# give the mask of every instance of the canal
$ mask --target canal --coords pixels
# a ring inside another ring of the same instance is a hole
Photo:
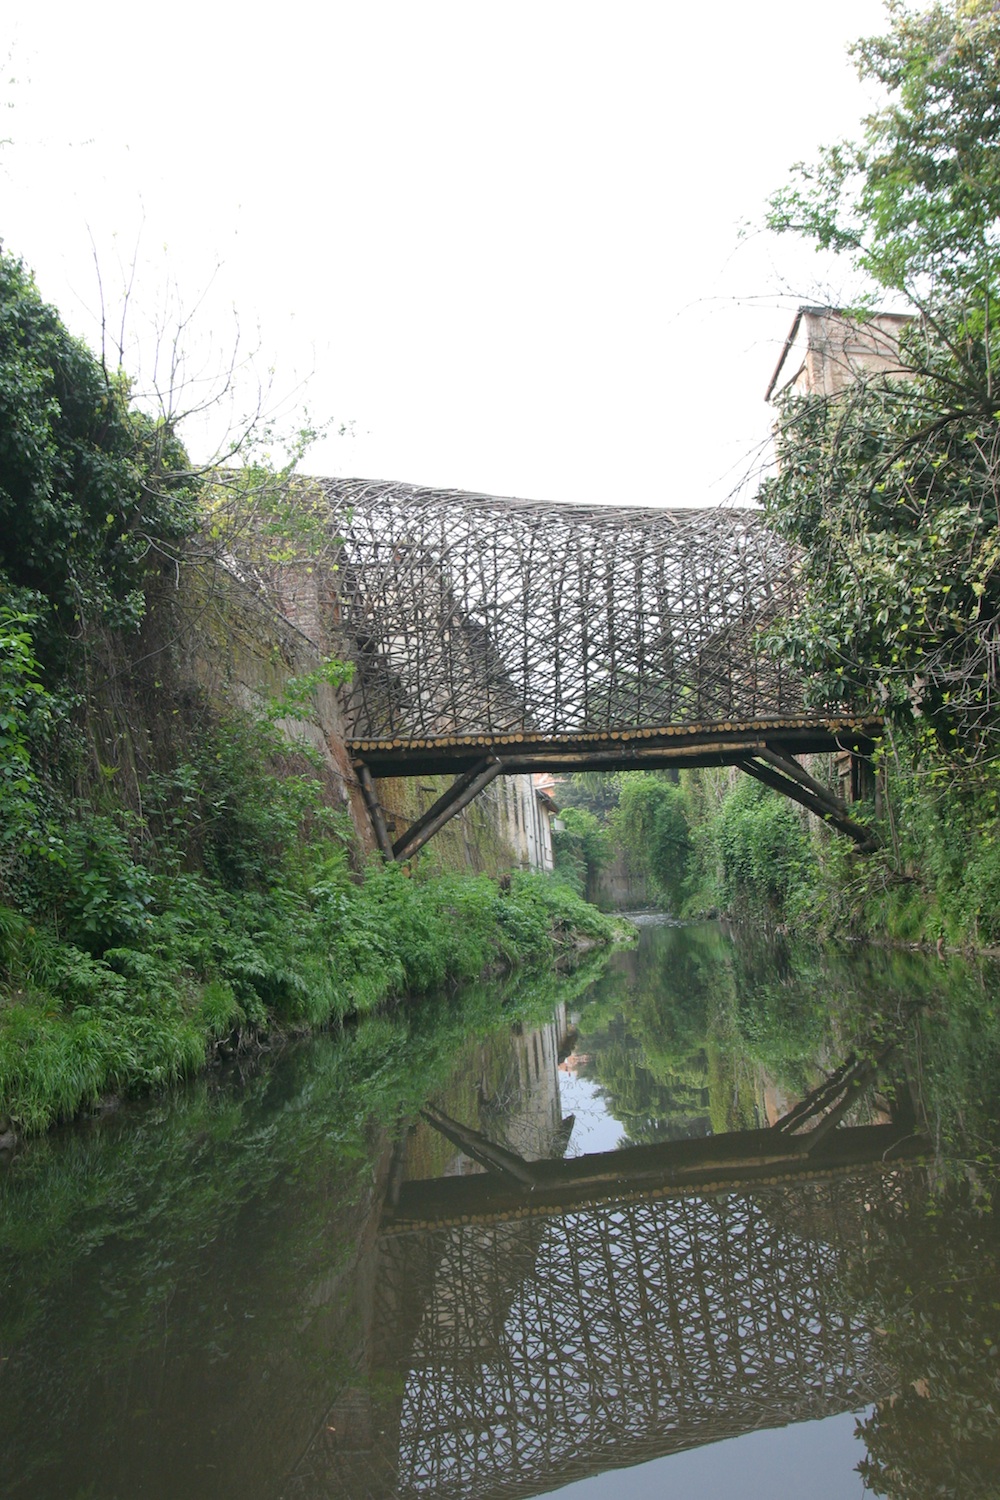
[[[809,1496],[811,1500],[1000,1495],[1000,1245],[995,1198],[1000,1146],[1000,972],[993,963],[869,949],[849,952],[731,932],[719,925],[643,920],[638,943],[564,976],[520,976],[240,1062],[158,1099],[126,1104],[0,1157],[0,1494],[13,1500],[239,1499],[244,1500],[498,1500],[563,1490],[573,1500]]]

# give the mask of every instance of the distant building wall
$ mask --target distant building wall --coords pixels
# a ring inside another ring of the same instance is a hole
[[[906,314],[877,313],[861,324],[838,309],[802,307],[796,315],[764,399],[774,400],[785,394],[834,396],[862,375],[906,373],[899,354],[900,335],[912,318]]]
[[[531,774],[498,778],[491,790],[504,833],[521,867],[539,871],[551,871],[554,867],[551,825],[551,813],[547,797],[540,793]]]

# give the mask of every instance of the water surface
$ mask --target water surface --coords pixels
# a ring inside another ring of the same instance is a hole
[[[810,1495],[815,1500],[853,1500],[868,1491],[902,1497],[1000,1495],[1000,1245],[993,1206],[1000,1068],[995,969],[914,954],[838,953],[736,937],[720,926],[645,925],[638,944],[576,976],[436,1001],[305,1045],[30,1144],[0,1174],[0,1492],[11,1497],[225,1497],[526,1497],[558,1489],[589,1498]],[[543,1206],[525,1184],[482,1209],[496,1176],[420,1115],[422,1105],[532,1167],[625,1146],[668,1154],[691,1141],[755,1140],[874,1034],[900,1044],[838,1131],[903,1119],[930,1142],[928,1161],[863,1161],[823,1174],[635,1191],[634,1183]]]

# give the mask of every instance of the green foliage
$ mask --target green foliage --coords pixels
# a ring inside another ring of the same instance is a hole
[[[82,343],[69,335],[55,311],[43,302],[22,262],[0,251],[0,578],[16,599],[31,603],[40,615],[40,653],[47,665],[65,665],[68,645],[89,624],[134,625],[143,613],[142,579],[151,548],[175,541],[192,529],[193,515],[185,455],[170,430],[130,408],[127,381],[109,374]]]
[[[351,667],[333,658],[290,681],[262,719],[240,712],[219,713],[180,693],[156,716],[138,702],[126,636],[143,618],[153,562],[175,561],[200,512],[213,541],[231,547],[243,539],[250,567],[322,561],[333,572],[338,541],[322,488],[285,470],[248,466],[200,487],[170,426],[133,409],[126,378],[109,374],[43,302],[21,263],[0,253],[0,728],[0,935],[0,1120],[30,1131],[94,1103],[101,1093],[158,1083],[196,1068],[211,1047],[234,1048],[271,1030],[323,1025],[397,998],[468,980],[490,968],[556,955],[583,934],[609,941],[613,928],[562,886],[515,879],[507,893],[488,880],[408,879],[397,867],[372,869],[363,883],[351,871],[343,822],[325,806],[307,747],[282,737],[276,721],[308,717],[316,694],[349,681]],[[131,759],[129,804],[104,766],[104,744],[121,742]]]
[[[560,817],[564,827],[553,832],[554,865],[557,876],[581,896],[585,895],[589,886],[609,860],[611,853],[609,836],[595,814],[585,808],[572,806],[561,810]]]
[[[324,685],[335,688],[350,682],[354,672],[354,663],[345,662],[335,658],[328,658],[317,668],[309,673],[289,679],[281,696],[271,702],[267,708],[267,717],[273,722],[283,719],[305,721],[315,712],[315,697],[319,688]]]
[[[688,816],[683,792],[678,784],[660,773],[624,773],[620,779],[619,803],[612,818],[614,835],[632,869],[648,877],[660,891],[669,909],[676,912],[683,907],[692,847]]]
[[[775,653],[813,675],[814,702],[858,700],[881,708],[895,722],[923,721],[937,738],[936,753],[984,756],[996,727],[994,644],[1000,601],[996,436],[998,349],[993,320],[1000,284],[1000,172],[997,167],[1000,126],[994,106],[1000,67],[1000,18],[989,0],[951,0],[914,15],[894,3],[889,34],[860,42],[855,49],[860,75],[888,91],[888,103],[869,117],[861,144],[834,146],[772,201],[770,224],[847,254],[878,295],[884,289],[904,293],[919,315],[903,337],[900,357],[908,378],[863,377],[835,396],[790,400],[782,413],[779,474],[765,485],[762,498],[773,525],[802,549],[804,608],[771,634]]]
[[[32,761],[31,746],[42,738],[51,714],[52,697],[43,686],[31,631],[35,616],[0,607],[0,811],[0,890],[4,885],[4,870],[15,859],[46,857],[58,846],[58,839],[45,817],[45,794]]]
[[[885,847],[861,858],[850,844],[801,814],[795,805],[744,776],[733,782],[725,772],[688,771],[683,785],[691,842],[684,911],[717,910],[759,922],[807,927],[824,934],[965,947],[1000,944],[1000,766],[991,762],[954,770],[928,760],[925,736],[897,732],[879,760],[883,797],[892,814],[884,819]]]
[[[148,791],[150,829],[159,846],[159,858],[174,866],[199,864],[231,890],[265,886],[283,866],[306,819],[319,815],[318,783],[309,775],[281,774],[275,769],[288,754],[288,744],[274,725],[234,711],[219,718],[206,716],[191,744],[191,758],[178,763],[169,774],[150,776]]]
[[[560,809],[578,808],[590,811],[601,823],[605,822],[618,803],[620,790],[620,773],[594,771],[573,772],[559,779],[557,792]]]
[[[60,836],[60,857],[32,884],[28,916],[0,910],[0,1113],[28,1131],[90,1103],[103,1091],[149,1085],[180,1075],[203,1062],[207,1047],[280,1029],[320,1026],[398,998],[473,979],[485,971],[554,956],[583,936],[610,942],[614,925],[566,888],[545,877],[515,876],[506,892],[489,878],[411,878],[397,865],[374,864],[361,884],[351,874],[346,845],[326,817],[315,781],[268,769],[284,746],[273,726],[235,714],[205,726],[195,745],[195,759],[150,782],[146,822],[116,820],[79,804]]]
[[[1000,221],[1000,124],[995,107],[1000,61],[1000,18],[991,0],[941,0],[914,14],[895,0],[888,6],[892,29],[884,36],[862,39],[852,49],[860,78],[883,87],[890,101],[867,117],[862,141],[827,147],[813,167],[798,166],[791,185],[772,199],[771,226],[804,234],[821,245],[846,254],[880,287],[902,291],[919,306],[951,305],[965,308],[970,331],[997,296],[997,226]]]
[[[994,414],[960,401],[957,411],[942,379],[915,377],[909,381],[860,380],[836,399],[803,397],[786,403],[779,442],[780,472],[765,484],[761,497],[772,524],[801,549],[804,590],[801,610],[769,632],[770,649],[810,676],[809,689],[814,705],[866,702],[900,725],[923,721],[933,730],[939,753],[983,754],[994,722],[994,632],[1000,606],[1000,540],[995,499]]]
[[[335,561],[343,540],[337,533],[336,521],[331,518],[329,498],[319,482],[294,472],[310,446],[322,435],[323,428],[305,427],[280,444],[288,453],[288,461],[276,469],[270,458],[269,447],[277,435],[265,425],[242,466],[215,473],[203,487],[201,501],[207,535],[266,572],[273,565],[298,561],[310,569],[319,563],[335,573],[340,565]]]
[[[743,776],[723,803],[712,827],[712,837],[721,868],[721,905],[729,912],[775,917],[793,915],[796,896],[810,887],[816,862],[809,835],[796,806],[748,777]]]
[[[884,934],[902,941],[919,941],[967,947],[996,944],[1000,937],[1000,767],[991,762],[950,769],[928,757],[924,738],[899,733],[893,737],[893,753],[883,758],[887,800],[892,810],[887,847],[879,857],[846,866],[831,857],[837,851],[825,849],[821,863],[821,888],[816,910],[827,927],[838,926],[860,935]]]

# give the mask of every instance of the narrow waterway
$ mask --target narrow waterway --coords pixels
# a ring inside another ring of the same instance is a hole
[[[0,1494],[13,1500],[209,1500],[350,1500],[529,1497],[562,1488],[581,1500],[651,1497],[853,1500],[868,1492],[913,1500],[1000,1496],[1000,1237],[994,1203],[1000,1146],[1000,975],[994,965],[870,950],[848,953],[736,935],[719,926],[644,922],[638,943],[565,978],[526,979],[438,1000],[198,1081],[164,1098],[129,1105],[26,1146],[0,1164]]]

